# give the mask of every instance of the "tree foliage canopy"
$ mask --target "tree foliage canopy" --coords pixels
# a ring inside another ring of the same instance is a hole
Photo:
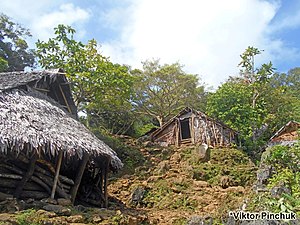
[[[199,84],[199,80],[197,75],[187,74],[182,70],[182,66],[178,63],[160,65],[158,60],[148,61],[150,60],[143,62],[143,70],[136,70],[132,72],[135,76],[137,80],[134,86],[134,94],[133,101],[134,105],[139,112],[157,119],[160,125],[161,125],[172,116],[179,112],[183,108],[187,106],[198,108],[200,107],[204,107],[205,97],[204,86]]]
[[[33,67],[35,60],[34,51],[28,48],[28,45],[25,39],[27,37],[31,37],[29,30],[14,22],[7,16],[3,14],[0,14],[0,72],[13,71],[22,71],[26,67]]]
[[[254,68],[254,56],[262,52],[255,47],[249,47],[241,56],[242,62],[238,65],[242,66],[241,76],[237,77],[232,77],[217,89],[217,91],[209,96],[207,108],[209,114],[218,118],[234,128],[240,131],[246,140],[253,145],[264,143],[273,133],[290,120],[300,120],[300,103],[299,80],[300,70],[296,68],[288,72],[288,74],[281,74],[277,73],[273,74],[274,70],[272,63],[264,64],[259,68]]]
[[[85,109],[99,105],[103,107],[108,104],[121,105],[130,98],[132,78],[128,71],[128,67],[110,62],[108,58],[98,53],[98,47],[97,43],[94,39],[85,44],[79,41],[74,40],[75,30],[69,26],[61,25],[54,29],[56,37],[49,39],[48,42],[39,41],[36,43],[37,47],[37,55],[39,63],[45,68],[62,68],[67,74],[73,85],[75,96],[75,101],[79,107],[84,105]]]

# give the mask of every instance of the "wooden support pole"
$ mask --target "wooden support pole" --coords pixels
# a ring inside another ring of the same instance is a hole
[[[89,155],[86,153],[85,153],[81,162],[81,164],[79,168],[79,170],[75,179],[75,181],[73,187],[72,187],[70,192],[71,194],[71,200],[73,204],[75,202],[75,200],[79,186],[81,182],[84,171],[86,167],[87,163],[89,159]]]
[[[55,194],[58,181],[59,177],[60,170],[63,156],[63,151],[60,151],[58,157],[56,168],[55,177],[54,176],[54,181],[51,193],[51,199],[54,199]]]
[[[106,161],[105,169],[104,174],[104,186],[103,184],[104,188],[104,205],[106,209],[108,206],[108,194],[107,190],[108,182],[108,177],[109,167],[111,159],[110,156]]]
[[[179,125],[178,120],[175,120],[175,146],[178,147],[179,145]]]
[[[34,153],[29,162],[29,166],[27,172],[23,175],[22,179],[18,185],[14,193],[14,196],[17,198],[19,198],[25,185],[27,182],[32,176],[34,172],[36,162],[38,158],[38,157],[37,153]]]
[[[192,144],[196,143],[195,142],[195,135],[194,120],[195,116],[196,115],[192,114],[190,124],[190,128],[191,136]]]

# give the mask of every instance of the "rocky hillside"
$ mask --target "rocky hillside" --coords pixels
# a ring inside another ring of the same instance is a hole
[[[110,201],[109,209],[99,209],[80,206],[73,207],[57,202],[17,202],[13,200],[0,205],[5,213],[0,215],[0,224],[133,224],[197,224],[201,221],[205,221],[209,224],[220,224],[228,218],[228,211],[243,207],[254,181],[256,177],[256,168],[246,154],[239,150],[226,148],[205,150],[200,146],[189,147],[185,146],[180,148],[151,146],[149,142],[138,144],[134,140],[126,138],[114,145],[125,163],[125,168],[121,173],[111,176],[109,188]],[[10,208],[6,207],[10,203]]]
[[[117,199],[116,207],[121,206],[124,211],[134,209],[148,217],[147,221],[151,224],[185,224],[194,217],[212,219],[217,225],[228,216],[228,211],[242,207],[248,195],[256,177],[256,168],[246,154],[239,150],[223,148],[221,149],[212,149],[203,154],[201,146],[192,147],[184,146],[180,148],[150,147],[148,142],[138,148],[145,158],[143,165],[137,166],[133,174],[123,176],[112,180],[109,187],[110,195],[113,199]]]

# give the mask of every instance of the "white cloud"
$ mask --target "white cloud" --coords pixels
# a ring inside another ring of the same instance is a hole
[[[2,0],[1,3],[2,12],[10,17],[15,21],[23,25],[24,27],[29,28],[34,38],[33,43],[38,39],[45,40],[52,36],[54,32],[53,28],[60,24],[70,25],[76,29],[77,34],[80,38],[84,37],[85,33],[84,25],[88,21],[91,16],[90,11],[79,7],[71,3],[62,4],[58,1],[46,0],[41,1],[31,0],[24,1],[22,0]],[[34,47],[32,40],[29,40],[29,43]]]
[[[52,36],[53,32],[53,28],[57,26],[59,24],[72,25],[76,23],[77,26],[80,26],[90,18],[90,14],[89,12],[85,10],[75,6],[73,4],[67,3],[69,4],[62,4],[59,8],[58,10],[43,14],[38,20],[38,23],[33,24],[32,28],[34,33],[36,33],[38,38],[44,40]],[[80,29],[78,33],[82,37],[83,37],[85,33],[83,29]]]
[[[112,60],[122,63],[126,63],[135,67],[141,67],[140,62],[147,59],[156,58],[160,58],[162,63],[172,63],[178,61],[184,65],[187,72],[202,75],[204,81],[209,84],[216,86],[226,79],[229,75],[233,75],[238,73],[237,65],[240,60],[239,56],[247,46],[255,46],[266,50],[270,49],[273,50],[280,46],[277,40],[271,40],[268,35],[268,27],[279,6],[276,2],[271,2],[259,0],[232,0],[224,1],[212,0],[208,1],[188,0],[184,1],[178,0],[135,0],[120,18],[126,18],[127,24],[123,26],[120,38],[111,42],[103,44],[103,49],[105,54],[111,56]]]

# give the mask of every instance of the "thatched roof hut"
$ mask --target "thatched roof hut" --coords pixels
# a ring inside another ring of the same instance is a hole
[[[43,160],[53,165],[57,165],[61,163],[61,174],[65,174],[75,181],[75,186],[78,173],[82,173],[78,185],[77,190],[73,190],[73,200],[74,202],[83,173],[92,173],[91,178],[95,176],[101,176],[101,184],[107,186],[107,184],[103,184],[107,178],[108,167],[115,171],[120,169],[123,164],[112,149],[90,132],[86,127],[76,120],[77,117],[76,108],[72,98],[70,87],[64,74],[60,71],[44,71],[42,72],[36,72],[0,73],[0,151],[3,160],[7,157],[13,159],[18,159],[20,155],[27,157],[30,161],[35,154],[38,160]],[[80,167],[84,164],[84,168],[80,172]],[[86,168],[90,168],[88,172]],[[70,193],[72,196],[72,189]]]
[[[193,144],[206,144],[212,147],[222,147],[229,146],[233,144],[238,144],[238,132],[237,132],[223,123],[206,115],[205,113],[187,107],[181,111],[162,126],[156,130],[151,134],[151,140],[161,145],[174,145],[178,146],[182,144],[187,144],[185,145]]]
[[[300,128],[300,123],[295,121],[289,121],[289,122],[279,129],[270,139],[268,144],[269,146],[278,145],[292,145],[298,141],[299,140],[299,136],[298,131]]]

